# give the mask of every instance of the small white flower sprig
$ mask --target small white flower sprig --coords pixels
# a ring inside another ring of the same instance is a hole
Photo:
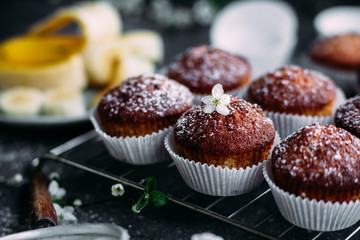
[[[48,187],[48,191],[51,197],[53,204],[54,208],[56,212],[58,224],[65,224],[76,223],[78,220],[74,213],[75,211],[74,207],[72,206],[79,207],[83,204],[82,203],[80,199],[69,198],[65,200],[63,200],[66,194],[66,190],[60,186],[61,182],[59,174],[55,172],[54,172],[49,175],[50,183]]]
[[[205,105],[203,109],[204,114],[205,113],[211,113],[216,110],[219,114],[225,115],[225,116],[229,114],[230,110],[226,107],[230,102],[230,95],[226,94],[224,94],[224,92],[223,88],[221,84],[217,84],[213,87],[212,91],[212,95],[206,96],[201,99],[201,100]]]
[[[116,197],[118,196],[122,196],[125,192],[124,188],[122,184],[119,183],[117,184],[112,185],[111,190],[112,195]]]
[[[148,180],[145,187],[144,191],[137,202],[136,203],[132,205],[132,211],[136,213],[140,213],[140,211],[150,203],[153,206],[158,207],[167,204],[167,197],[161,192],[157,190],[156,189],[156,180],[152,175]],[[111,194],[116,197],[122,196],[125,192],[123,185],[119,183],[112,185],[111,190]]]

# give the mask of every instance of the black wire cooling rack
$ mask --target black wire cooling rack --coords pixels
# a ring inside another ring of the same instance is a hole
[[[251,192],[239,196],[231,197],[217,197],[205,195],[197,192],[188,187],[182,179],[174,163],[169,160],[168,162],[147,166],[134,166],[118,161],[110,156],[101,140],[98,136],[95,131],[90,131],[71,140],[53,149],[39,158],[42,163],[51,160],[59,162],[121,183],[126,186],[134,188],[143,191],[147,180],[150,176],[154,176],[157,180],[158,184],[157,188],[167,196],[168,200],[187,208],[222,221],[248,232],[269,239],[332,239],[360,239],[360,222],[344,230],[332,232],[319,232],[306,230],[295,226],[284,219],[280,213],[278,208],[268,186],[265,181],[261,185]]]

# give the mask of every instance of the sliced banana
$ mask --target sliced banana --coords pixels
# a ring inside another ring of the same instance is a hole
[[[1,111],[7,114],[12,115],[17,115],[21,116],[30,115],[35,115],[39,113],[43,102],[44,101],[44,97],[43,93],[39,90],[35,88],[29,87],[16,87],[8,90],[4,90],[0,96],[0,105]]]
[[[162,37],[157,33],[153,31],[147,30],[137,30],[135,31],[127,32],[126,34],[122,35],[121,44],[123,48],[125,53],[137,56],[142,57],[152,62],[162,62],[164,55],[164,45]]]
[[[42,113],[46,115],[52,115],[73,116],[82,116],[86,114],[86,108],[82,93],[81,91],[71,88],[58,88],[56,89],[52,89],[45,92],[45,100],[42,106]]]

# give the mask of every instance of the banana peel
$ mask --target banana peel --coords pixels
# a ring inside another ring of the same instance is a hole
[[[64,86],[70,86],[74,88],[81,89],[87,85],[87,80],[82,57],[79,52],[83,44],[83,39],[76,37],[42,37],[42,38],[27,36],[9,39],[0,45],[0,88],[8,88],[20,86],[27,86],[42,89],[54,88]]]
[[[43,36],[56,35],[61,29],[75,22],[80,27],[80,31],[79,35],[83,37],[85,41],[85,43],[83,51],[86,52],[98,44],[104,39],[109,39],[117,37],[122,31],[122,22],[119,14],[115,8],[110,3],[103,1],[99,1],[95,2],[84,2],[73,6],[60,9],[44,20],[39,22],[29,29],[28,35],[37,36]]]

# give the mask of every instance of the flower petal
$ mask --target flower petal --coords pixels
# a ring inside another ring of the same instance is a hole
[[[57,179],[61,178],[60,177],[58,173],[57,172],[53,172],[49,174],[49,179],[59,178]]]
[[[203,111],[205,113],[212,113],[215,109],[215,105],[213,104],[208,104],[204,106]]]
[[[63,208],[63,212],[66,213],[71,213],[71,215],[74,211],[74,207],[70,206],[66,206]]]
[[[119,183],[117,184],[112,185],[111,189],[113,197],[114,196],[122,196],[125,192],[124,188],[122,184]]]
[[[54,196],[58,199],[62,199],[66,194],[66,190],[63,188],[59,188],[57,192],[56,192]]]
[[[68,212],[65,212],[63,217],[65,222],[68,223],[76,223],[78,221],[77,217],[73,214]]]
[[[210,95],[204,97],[200,100],[205,104],[210,104],[214,102],[214,98]]]
[[[73,203],[74,206],[81,206],[82,205],[82,201],[79,199],[75,199]]]
[[[220,99],[220,104],[227,105],[230,103],[230,95],[227,94],[223,94]]]
[[[224,93],[224,92],[223,88],[221,84],[217,84],[213,87],[212,92],[212,96],[215,98],[220,99],[221,97]]]
[[[49,185],[48,187],[48,191],[51,197],[56,196],[56,194],[59,189],[59,185],[57,181],[53,180],[52,180]]]
[[[227,107],[227,106],[223,104],[220,104],[216,106],[216,111],[220,114],[225,115],[225,116],[229,114],[230,111]]]
[[[53,206],[55,210],[57,216],[59,216],[63,214],[63,210],[59,204],[55,203],[53,203]]]

